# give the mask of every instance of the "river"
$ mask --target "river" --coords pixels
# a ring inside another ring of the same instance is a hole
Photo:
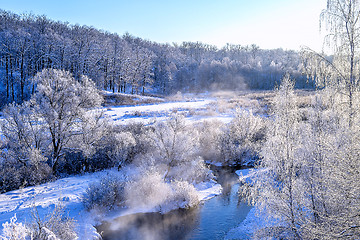
[[[166,214],[154,213],[145,213],[129,215],[118,218],[111,222],[106,222],[96,228],[102,235],[104,240],[130,239],[159,240],[182,240],[223,239],[229,230],[238,226],[244,220],[251,208],[245,203],[240,201],[237,193],[239,186],[237,175],[232,170],[218,169],[214,171],[218,178],[218,182],[222,185],[223,189],[222,194],[218,196],[206,201],[199,205],[190,209],[181,209],[172,211]]]

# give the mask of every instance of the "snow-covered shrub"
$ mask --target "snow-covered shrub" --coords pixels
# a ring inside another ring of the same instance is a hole
[[[131,153],[132,149],[136,144],[136,141],[134,137],[131,132],[123,131],[124,132],[115,133],[114,136],[114,140],[113,142],[114,146],[112,150],[107,152],[107,156],[114,162],[115,162],[118,168],[120,168],[124,163],[128,162],[129,158],[129,154]]]
[[[134,157],[138,154],[144,153],[148,150],[149,146],[148,145],[148,141],[144,138],[144,134],[149,128],[150,127],[146,126],[142,123],[131,123],[121,127],[120,130],[122,132],[130,132],[135,141],[135,145],[127,149],[128,154],[127,157],[127,162],[129,163],[133,161]]]
[[[83,202],[85,206],[88,210],[93,209],[101,209],[110,210],[122,205],[124,200],[124,190],[125,182],[124,178],[117,173],[113,172],[107,172],[107,174],[101,177],[100,181],[90,184],[85,193],[83,197]]]
[[[0,159],[0,172],[4,174],[0,174],[0,192],[7,191],[30,185],[34,185],[46,181],[52,174],[47,162],[47,158],[44,157],[44,152],[46,152],[48,147],[47,134],[42,125],[40,120],[36,115],[29,102],[26,102],[20,105],[13,104],[7,105],[3,112],[4,116],[4,120],[0,122],[2,133],[3,134],[2,149]]]
[[[199,202],[198,196],[194,186],[185,181],[179,181],[165,182],[163,176],[155,170],[145,172],[141,177],[128,183],[125,188],[127,206],[136,207],[153,208],[161,212],[167,212],[174,209],[181,208],[186,208],[198,204]]]
[[[166,100],[171,101],[183,101],[184,99],[184,97],[182,93],[180,92],[182,91],[178,91],[174,94],[166,97]]]
[[[160,211],[161,206],[171,201],[172,189],[169,184],[164,181],[163,175],[153,170],[142,173],[144,174],[138,178],[131,181],[126,185],[125,190],[126,200],[127,206],[132,207],[141,207],[156,208]]]
[[[203,181],[199,179],[200,175],[206,176],[209,171],[205,168],[198,167],[203,165],[203,159],[198,157],[199,155],[199,135],[197,130],[190,125],[186,124],[183,115],[177,113],[172,115],[170,119],[164,122],[156,122],[143,134],[143,138],[148,144],[146,151],[136,156],[135,160],[135,164],[145,169],[152,167],[157,169],[157,171],[163,173],[163,178],[166,180],[185,180],[190,182],[197,181]],[[200,170],[204,170],[204,172],[196,172],[190,169],[194,167]],[[189,173],[195,173],[194,177]]]
[[[39,149],[31,149],[28,153],[28,157],[27,164],[23,164],[14,158],[11,150],[7,150],[3,151],[0,155],[0,193],[9,191],[23,187],[39,184],[48,181],[52,176],[52,172],[50,167],[46,162],[46,160],[38,150]]]
[[[181,180],[188,181],[186,182],[193,183],[197,183],[205,181],[208,181],[214,178],[213,174],[212,173],[201,157],[195,157],[193,161],[190,161],[176,167],[172,169],[168,176],[170,179]]]
[[[2,224],[3,230],[2,235],[0,235],[0,239],[3,240],[23,240],[30,239],[29,236],[30,231],[24,224],[16,222],[17,220],[16,213],[10,220],[10,222],[4,222],[6,223]]]
[[[60,205],[56,205],[53,211],[51,212],[43,218],[41,218],[37,211],[36,207],[32,213],[33,219],[32,223],[28,227],[31,235],[31,239],[46,240],[69,240],[78,239],[77,235],[75,231],[75,221],[71,218],[65,216],[64,207]]]
[[[50,143],[48,140],[49,135],[46,130],[41,120],[35,111],[30,102],[25,102],[21,105],[11,104],[7,105],[3,111],[4,120],[0,122],[0,124],[6,149],[9,151],[8,154],[11,154],[12,158],[26,165],[29,161],[30,152],[34,149],[38,149],[40,153],[41,152],[45,152],[47,149]]]
[[[1,161],[0,168],[0,193],[2,193],[16,189],[20,188],[20,186],[22,186],[24,182],[24,177],[22,173],[23,171],[23,166],[17,162],[13,160],[2,159]]]
[[[265,120],[259,116],[255,116],[251,111],[241,109],[237,109],[235,117],[225,130],[223,134],[220,138],[220,147],[221,151],[222,159],[225,163],[232,164],[253,164],[258,157],[261,146],[261,144],[265,137]]]
[[[206,160],[214,161],[218,161],[221,159],[220,142],[220,137],[222,136],[224,127],[225,124],[220,121],[216,120],[210,120],[212,121],[207,120],[209,121],[203,121],[193,126],[198,130],[199,134],[199,154]]]
[[[97,171],[110,168],[117,167],[118,169],[127,164],[131,163],[136,155],[145,152],[147,148],[147,144],[142,137],[145,130],[144,124],[138,123],[134,123],[122,126],[116,125],[109,125],[106,136],[97,145],[97,152],[88,160],[90,165],[91,171]]]
[[[170,183],[172,187],[174,192],[173,197],[174,202],[178,207],[182,208],[186,208],[194,206],[198,204],[199,204],[199,197],[196,190],[194,186],[185,181],[174,181]]]

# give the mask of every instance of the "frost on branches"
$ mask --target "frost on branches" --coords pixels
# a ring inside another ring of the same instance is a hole
[[[360,78],[359,71],[360,63],[359,59],[360,11],[359,2],[347,0],[335,1],[329,0],[327,8],[322,15],[322,19],[327,25],[329,33],[327,40],[333,48],[333,59],[306,49],[303,53],[304,61],[304,69],[309,76],[316,81],[318,89],[311,100],[311,105],[301,111],[304,117],[300,118],[299,109],[293,89],[293,82],[285,76],[272,105],[273,112],[262,152],[262,160],[259,167],[264,171],[259,171],[251,184],[245,184],[244,191],[246,196],[266,215],[277,218],[281,224],[274,224],[255,233],[253,238],[261,238],[266,234],[278,238],[305,239],[335,239],[339,238],[354,239],[360,238],[360,198],[359,194],[360,188],[359,174],[360,162],[358,151],[360,147],[359,82]]]
[[[7,151],[2,152],[3,163],[0,168],[0,172],[13,172],[12,178],[8,179],[6,174],[2,174],[2,192],[24,186],[33,185],[47,180],[51,174],[57,174],[59,164],[68,152],[81,152],[86,159],[94,153],[96,145],[107,133],[106,128],[106,118],[102,117],[101,111],[95,110],[101,106],[102,98],[92,81],[83,75],[78,82],[68,71],[46,69],[36,75],[34,79],[36,90],[30,100],[20,105],[10,104],[4,110],[4,121],[0,122],[4,138],[3,146]]]

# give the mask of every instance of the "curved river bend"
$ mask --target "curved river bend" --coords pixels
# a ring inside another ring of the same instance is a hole
[[[245,203],[240,201],[237,192],[239,187],[238,178],[235,173],[224,170],[219,170],[214,172],[218,177],[218,182],[223,186],[223,194],[206,201],[198,206],[190,209],[181,209],[172,211],[166,214],[154,213],[144,213],[125,216],[116,219],[112,222],[106,222],[96,228],[102,234],[104,240],[130,239],[159,240],[190,240],[194,239],[198,240],[219,239],[223,239],[229,230],[238,226],[244,220],[251,208]]]

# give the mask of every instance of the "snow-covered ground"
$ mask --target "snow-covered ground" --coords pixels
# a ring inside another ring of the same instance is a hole
[[[88,174],[81,176],[76,176],[60,179],[56,181],[36,186],[26,188],[5,193],[0,195],[0,225],[8,221],[16,214],[17,222],[28,223],[32,221],[32,213],[36,207],[41,217],[43,217],[51,211],[60,203],[65,207],[65,212],[76,221],[78,235],[80,239],[92,239],[98,236],[94,227],[97,217],[86,211],[82,202],[82,197],[91,182],[96,181],[108,172],[104,171],[99,173]],[[201,201],[207,200],[217,195],[221,194],[222,187],[214,182],[208,182],[196,185],[198,196]],[[110,218],[114,218],[130,214],[142,212],[151,212],[155,209],[133,208],[122,212],[112,214]]]
[[[217,113],[210,115],[202,115],[201,112],[206,112],[209,105],[216,100],[212,98],[208,98],[206,99],[194,99],[190,101],[170,102],[161,103],[155,104],[151,104],[136,106],[119,106],[107,107],[105,113],[117,124],[127,124],[131,122],[137,122],[148,123],[154,120],[163,120],[170,116],[171,113],[177,112],[184,113],[189,121],[198,121],[204,119],[217,119],[224,122],[230,122],[233,117],[233,115],[226,114],[217,112]]]
[[[77,176],[60,179],[56,181],[40,185],[12,191],[0,195],[0,226],[16,214],[17,219],[18,222],[27,223],[32,222],[32,212],[34,211],[36,206],[40,216],[43,217],[54,209],[55,205],[59,204],[59,203],[65,206],[65,211],[77,221],[77,231],[79,234],[80,239],[92,239],[92,237],[96,236],[96,231],[92,224],[91,220],[85,211],[82,202],[82,196],[90,183],[99,178],[102,173],[96,173]]]

